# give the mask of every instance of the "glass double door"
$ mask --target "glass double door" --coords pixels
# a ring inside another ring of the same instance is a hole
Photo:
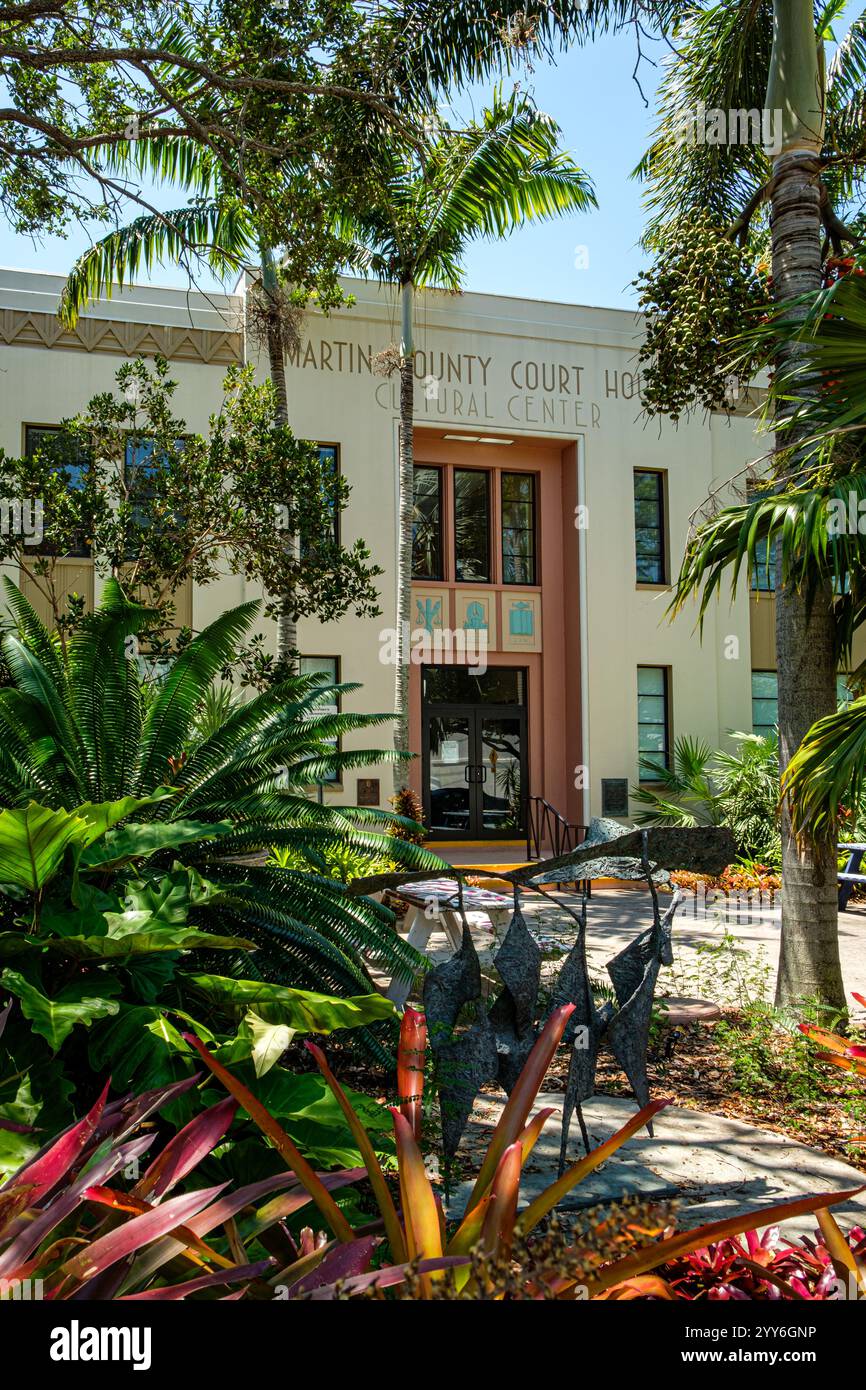
[[[521,838],[525,833],[527,781],[526,742],[526,712],[523,707],[483,705],[449,705],[423,711],[424,806],[430,838]]]

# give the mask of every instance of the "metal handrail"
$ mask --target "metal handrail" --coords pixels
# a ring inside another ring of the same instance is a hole
[[[548,845],[550,857],[560,857],[578,848],[585,838],[588,826],[569,822],[552,804],[542,797],[536,796],[527,798],[527,827],[526,850],[528,860],[541,859],[543,846]]]

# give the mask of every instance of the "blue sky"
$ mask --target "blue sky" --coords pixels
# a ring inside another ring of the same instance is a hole
[[[654,123],[654,97],[657,72],[648,61],[641,64],[640,79],[650,108],[646,107],[632,75],[636,50],[631,33],[605,37],[586,49],[561,54],[556,65],[539,64],[533,74],[520,78],[542,108],[555,118],[562,128],[563,142],[594,181],[599,207],[595,212],[523,229],[502,243],[479,242],[470,247],[466,259],[466,289],[613,307],[630,307],[636,301],[631,283],[645,261],[638,245],[643,220],[641,185],[628,177],[643,152]],[[89,242],[88,235],[75,228],[67,239],[50,238],[36,245],[28,238],[14,236],[0,224],[0,264],[64,274]],[[187,286],[184,271],[168,265],[156,267],[150,279],[154,284]],[[166,208],[183,201],[164,189],[154,194],[153,201]],[[646,45],[647,56],[659,60],[667,50],[663,44]],[[461,99],[454,114],[465,119],[472,109],[468,99]],[[862,11],[862,3],[849,4],[844,16],[849,21]],[[217,287],[205,273],[197,280],[201,288]],[[472,99],[483,103],[483,92],[477,91]]]

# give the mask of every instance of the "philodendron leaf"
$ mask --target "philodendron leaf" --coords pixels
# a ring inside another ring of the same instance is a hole
[[[82,854],[81,870],[113,868],[133,861],[146,859],[158,851],[178,848],[187,844],[208,840],[215,840],[230,833],[234,828],[231,822],[200,822],[192,820],[180,820],[171,822],[132,823],[111,831]]]
[[[162,799],[171,793],[160,792],[146,798],[128,797],[118,801],[95,804],[86,803],[72,810],[56,810],[31,802],[24,808],[7,809],[0,812],[0,880],[32,892],[39,892],[59,870],[68,847],[86,848],[126,816],[142,806]]]
[[[120,1005],[112,996],[120,991],[120,983],[109,976],[100,976],[98,980],[77,980],[66,986],[55,997],[49,997],[37,986],[28,981],[17,971],[7,968],[0,977],[0,984],[19,999],[22,1012],[30,1022],[34,1032],[45,1038],[54,1053],[58,1050],[75,1025],[80,1024],[89,1027],[95,1020],[117,1014]]]
[[[64,959],[81,961],[114,960],[199,949],[256,951],[256,944],[241,938],[219,936],[190,928],[167,928],[151,922],[151,914],[129,914],[149,919],[141,925],[145,930],[132,930],[118,935],[42,938],[23,933],[0,932],[0,958],[8,959],[40,952]]]
[[[339,998],[263,982],[205,974],[186,976],[187,983],[215,1003],[236,1008],[239,1012],[253,1010],[268,1023],[283,1023],[296,1031],[326,1033],[342,1028],[353,1028],[396,1017],[396,1011],[392,1003],[379,994]]]
[[[252,1041],[251,1056],[257,1077],[262,1077],[276,1064],[291,1042],[296,1030],[283,1023],[269,1023],[251,1010],[246,1015],[244,1020],[250,1031]]]
[[[124,886],[124,907],[129,911],[150,911],[156,921],[169,925],[182,925],[186,922],[190,908],[212,905],[219,897],[221,891],[193,868],[175,863],[171,871],[162,875],[154,881],[140,880],[131,881]]]

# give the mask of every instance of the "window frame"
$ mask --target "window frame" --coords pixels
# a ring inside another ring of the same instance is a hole
[[[22,441],[23,457],[28,460],[33,458],[37,450],[30,447],[30,432],[34,431],[43,434],[63,435],[69,433],[62,424],[49,424],[24,421],[22,425],[23,440]],[[72,559],[93,562],[92,548],[83,537],[78,549],[53,557],[59,559]],[[34,553],[54,555],[53,551],[45,549],[46,542]]]
[[[423,462],[413,463],[413,518],[415,507],[415,493],[414,482],[416,473],[422,469],[429,472],[435,472],[437,476],[438,492],[438,534],[436,575],[431,576],[416,574],[415,569],[415,538],[413,533],[412,581],[420,584],[445,582],[446,577],[445,564],[445,509],[446,505],[445,494],[445,480],[446,466]]]
[[[774,731],[778,724],[778,671],[770,668],[752,668],[750,675],[751,687],[751,723],[752,733],[766,736]],[[770,676],[774,677],[776,685],[775,703],[776,707],[776,718],[772,724],[757,724],[755,720],[755,700],[767,700],[773,697],[755,695],[755,676]]]
[[[454,583],[469,586],[494,584],[495,555],[492,543],[493,533],[493,504],[495,495],[493,485],[496,468],[462,464],[451,465],[451,495],[452,533],[451,559]],[[459,473],[469,473],[480,474],[484,477],[486,500],[487,563],[488,574],[487,578],[462,578],[458,572],[457,539],[457,522],[458,492],[455,479]]]
[[[303,672],[302,665],[305,661],[320,662],[332,662],[334,666],[334,677],[333,684],[338,685],[342,683],[342,657],[336,654],[300,653],[298,657],[298,676],[313,674],[316,672]],[[308,785],[339,791],[343,789],[343,778],[338,769],[333,777],[321,782],[315,782]],[[341,755],[343,750],[342,737],[338,737],[335,742],[336,752]],[[337,695],[336,709],[339,714],[342,710],[342,697]]]
[[[538,545],[538,473],[527,469],[499,468],[499,475],[499,560],[502,585],[507,587],[522,588],[538,587],[539,560]],[[505,579],[506,556],[504,546],[505,530],[515,531],[522,528],[506,527],[504,520],[504,510],[507,502],[504,496],[505,480],[513,477],[529,478],[531,487],[531,498],[529,504],[531,511],[531,525],[530,530],[532,541],[532,577],[525,580]]]
[[[658,779],[646,776],[641,764],[643,757],[652,757],[670,770],[673,741],[672,714],[672,668],[668,666],[643,663],[639,663],[636,669],[637,722],[638,784],[650,787],[658,786]],[[642,721],[640,717],[640,698],[642,693],[639,688],[640,672],[645,670],[662,672],[663,682],[661,696],[663,700],[664,718],[661,726],[655,721]],[[641,749],[641,730],[644,726],[656,728],[662,727],[664,731],[665,744],[663,756],[655,750]]]
[[[638,526],[636,513],[633,522],[633,530],[635,546],[635,580],[637,588],[668,588],[670,569],[668,556],[667,481],[667,474],[665,470],[636,466],[633,470],[633,504],[651,499],[638,499],[634,489],[639,475],[650,476],[656,478],[657,488],[658,527]],[[659,539],[659,565],[661,577],[657,580],[649,580],[641,578],[639,572],[640,557],[637,548],[637,540],[638,530],[650,531],[658,529]]]

